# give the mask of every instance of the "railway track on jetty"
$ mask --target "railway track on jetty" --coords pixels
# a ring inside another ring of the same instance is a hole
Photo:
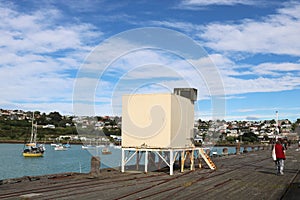
[[[7,192],[0,191],[0,199],[11,198],[18,197],[25,194],[40,193],[45,194],[55,192],[55,194],[51,195],[47,195],[47,199],[50,199],[52,195],[54,198],[68,196],[70,191],[72,195],[73,194],[84,194],[89,191],[84,190],[84,188],[93,189],[105,186],[105,187],[110,186],[109,187],[105,189],[114,189],[116,188],[109,185],[111,185],[118,183],[125,183],[136,180],[146,179],[150,179],[154,177],[161,176],[167,176],[166,174],[152,175],[144,177],[140,177],[141,174],[124,174],[116,173],[119,175],[115,175],[114,172],[106,172],[109,173],[113,173],[108,176],[94,178],[88,175],[76,175],[76,177],[66,176],[60,176],[46,180],[47,179],[36,179],[41,182],[38,183],[40,184],[36,184],[35,181],[27,181],[23,183],[32,186],[28,186],[23,189],[17,189],[14,191],[11,190],[11,187],[7,188]],[[8,185],[14,185],[16,186],[20,183],[17,180],[17,182]],[[40,195],[39,199],[44,199]]]
[[[165,172],[133,173],[120,173],[119,171],[101,172],[100,176],[95,178],[85,175],[63,176],[49,179],[45,178],[39,180],[25,181],[18,183],[0,185],[0,199],[17,199],[21,197],[31,197],[28,199],[123,199],[121,200],[132,199],[201,199],[201,197],[211,199],[218,199],[222,197],[233,199],[242,199],[246,198],[251,199],[277,199],[286,191],[286,187],[290,182],[289,176],[294,177],[294,171],[299,168],[291,162],[287,166],[287,172],[285,177],[278,177],[274,175],[274,164],[271,160],[269,155],[271,151],[265,150],[246,154],[220,157],[213,159],[219,169],[213,171],[207,168],[193,171],[186,170],[184,173],[177,172],[172,176]],[[283,179],[287,184],[282,186]]]

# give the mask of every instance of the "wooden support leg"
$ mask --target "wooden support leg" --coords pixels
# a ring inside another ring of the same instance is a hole
[[[181,153],[181,172],[185,171],[184,170],[185,156],[185,152],[184,149]]]
[[[200,150],[198,150],[198,158],[199,166],[200,170],[202,168],[201,157],[200,159],[201,154],[200,156]]]
[[[194,170],[194,150],[192,150],[190,156],[190,170]]]
[[[199,166],[200,170],[202,167],[202,163],[200,157],[199,159]]]

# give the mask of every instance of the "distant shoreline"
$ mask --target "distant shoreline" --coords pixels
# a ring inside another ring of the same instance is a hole
[[[20,140],[0,140],[0,144],[8,143],[19,144],[24,144],[24,141]],[[234,147],[238,145],[236,144],[231,144],[226,143],[222,144],[215,144],[211,146],[222,147]],[[241,147],[245,147],[246,145],[246,147],[259,146],[269,146],[265,144],[241,144]],[[70,141],[67,143],[75,145],[83,145],[83,142],[79,141],[75,142],[76,141]],[[47,141],[43,142],[39,142],[37,143],[43,144],[47,144],[56,143],[51,141],[50,141]],[[66,143],[64,142],[56,142],[59,143]]]
[[[3,143],[9,143],[20,144],[24,144],[24,141],[20,140],[0,140],[0,144]],[[83,143],[81,141],[79,142],[70,141],[69,144],[77,144],[82,145]],[[39,142],[37,143],[49,144],[54,143],[50,141],[46,141],[44,142]],[[59,142],[57,143],[61,143],[63,142]]]
[[[0,143],[10,143],[23,144],[24,142],[25,141],[15,140],[0,140]]]

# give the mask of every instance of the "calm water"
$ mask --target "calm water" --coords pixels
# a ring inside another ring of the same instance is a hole
[[[66,151],[55,151],[50,145],[46,145],[46,152],[44,153],[44,157],[34,158],[25,158],[22,156],[23,144],[0,144],[0,180],[9,178],[13,178],[26,176],[30,176],[50,174],[68,172],[79,172],[86,173],[90,171],[90,162],[92,155],[100,156],[101,164],[101,168],[114,167],[119,167],[121,164],[121,150],[113,147],[109,148],[112,154],[106,155],[101,155],[101,147],[93,150],[82,150],[81,145],[74,145]],[[216,152],[221,155],[223,147],[212,147],[211,152]],[[229,153],[235,153],[235,147],[227,147]],[[129,165],[135,163],[134,159],[128,163]],[[143,163],[143,157],[140,162]]]
[[[96,155],[98,154],[101,158],[101,168],[111,167],[115,167],[119,166],[121,158],[121,153],[120,149],[116,149],[113,147],[109,148],[113,153],[109,155],[101,155],[101,148],[98,149],[98,151],[94,150],[82,150],[80,145],[72,145],[68,150],[64,151],[55,151],[50,145],[46,145],[46,151],[43,157],[33,158],[26,158],[22,156],[23,144],[0,144],[0,179],[13,178],[25,176],[29,176],[49,174],[67,172],[80,172],[85,173],[90,171],[90,162],[92,155]]]

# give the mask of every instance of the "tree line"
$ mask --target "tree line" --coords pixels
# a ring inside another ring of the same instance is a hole
[[[34,111],[34,121],[38,126],[38,139],[41,140],[47,139],[49,137],[54,137],[60,135],[77,134],[76,128],[72,120],[74,118],[71,116],[63,116],[58,112],[50,112],[49,114],[43,113],[38,112],[40,111]],[[19,116],[15,114],[8,115],[4,115],[0,116],[0,140],[25,140],[30,137],[33,117],[32,119],[33,113],[31,112],[26,112]],[[56,129],[43,128],[43,126],[49,124],[54,125]]]

